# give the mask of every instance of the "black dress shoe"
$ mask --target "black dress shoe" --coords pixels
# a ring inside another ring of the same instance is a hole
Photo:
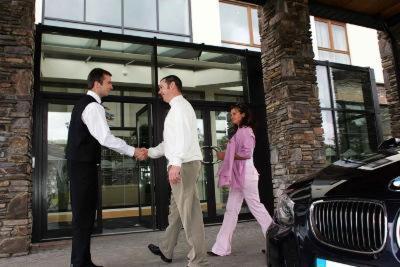
[[[102,267],[104,266],[97,265],[92,262],[91,262],[86,266],[89,267]]]
[[[160,256],[160,257],[164,262],[171,263],[172,261],[172,259],[166,258],[162,252],[161,251],[159,247],[153,244],[149,244],[148,247],[150,251],[154,254],[158,256]]]
[[[207,254],[210,256],[221,256],[211,251],[207,251]]]

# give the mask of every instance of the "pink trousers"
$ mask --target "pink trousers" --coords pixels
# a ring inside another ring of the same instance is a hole
[[[272,219],[262,203],[260,203],[258,187],[258,174],[253,174],[246,177],[243,189],[230,189],[229,195],[224,216],[223,223],[217,236],[216,241],[212,248],[212,252],[221,256],[228,256],[231,252],[231,245],[233,233],[236,227],[243,200],[244,198],[251,212],[261,227],[264,238],[268,228],[272,222]]]

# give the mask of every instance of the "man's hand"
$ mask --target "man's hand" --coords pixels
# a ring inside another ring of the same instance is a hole
[[[135,153],[134,155],[136,159],[142,161],[142,160],[146,160],[148,157],[148,149],[144,148],[137,148],[135,149]]]
[[[170,184],[176,184],[180,182],[181,180],[180,171],[181,167],[172,165],[170,165],[168,171],[168,176]]]

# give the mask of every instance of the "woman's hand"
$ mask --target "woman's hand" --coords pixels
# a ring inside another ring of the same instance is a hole
[[[220,151],[216,152],[217,156],[217,159],[220,160],[224,160],[225,152],[226,151]]]

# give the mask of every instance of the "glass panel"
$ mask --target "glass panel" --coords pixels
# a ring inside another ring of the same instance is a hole
[[[124,123],[123,127],[136,127],[137,122],[136,121],[136,116],[131,115],[133,114],[136,114],[147,105],[143,104],[139,104],[131,105],[133,104],[124,103]],[[144,123],[140,124],[143,125],[143,124]],[[145,146],[148,147],[150,146]]]
[[[112,25],[121,26],[121,0],[86,0],[86,19],[88,22],[92,22],[107,25]]]
[[[364,110],[368,110],[373,111],[373,103],[371,90],[371,86],[368,72],[354,71],[331,68],[331,75],[333,82],[335,107],[343,109]]]
[[[71,228],[72,215],[70,201],[69,181],[67,173],[67,166],[65,156],[65,150],[67,142],[68,128],[73,107],[72,105],[61,105],[49,104],[47,118],[48,123],[47,128],[48,129],[47,136],[47,211],[47,229],[50,230]]]
[[[372,115],[366,115],[361,113],[353,112],[337,112],[336,114],[337,118],[339,145],[340,154],[341,158],[356,158],[360,156],[364,156],[373,152],[377,151],[377,143],[375,131],[375,122]]]
[[[346,36],[345,27],[333,24],[332,27],[333,39],[334,45],[334,49],[339,50],[347,51],[348,50],[347,45]]]
[[[319,47],[329,48],[331,47],[330,44],[329,33],[328,24],[324,22],[318,21],[316,19],[315,23],[316,25],[317,43]]]
[[[154,215],[153,194],[153,184],[151,172],[151,160],[146,160],[137,162],[139,169],[139,192],[138,196],[139,204],[139,216],[140,224],[149,228],[153,228],[154,224],[153,215]],[[137,139],[138,147],[151,147],[150,133],[151,125],[149,125],[149,119],[150,109],[148,105],[144,105],[144,106],[133,113],[129,112],[131,114],[136,114]],[[134,110],[133,106],[130,110]]]
[[[105,69],[111,73],[114,90],[109,94],[121,96],[123,91],[130,91],[123,95],[138,96],[147,96],[152,95],[152,80],[151,59],[153,51],[153,47],[149,45],[102,40],[75,37],[50,34],[44,34],[42,41],[41,74],[41,81],[46,82],[46,86],[55,87],[53,88],[43,87],[42,90],[77,93],[82,92],[72,88],[85,89],[87,76],[91,69],[98,67]]]
[[[159,30],[161,31],[174,33],[185,34],[190,34],[189,25],[189,5],[188,0],[171,0],[167,1],[163,0],[159,0]]]
[[[138,179],[138,165],[136,161],[129,157],[104,147],[102,149],[101,171],[102,189],[102,204],[103,228],[104,232],[111,231],[109,230],[117,231],[122,228],[134,227],[139,221],[138,204],[138,196],[139,192]],[[136,137],[136,131],[125,130],[123,131],[111,131],[115,136],[124,139],[128,144],[135,145]]]
[[[331,107],[329,82],[328,73],[328,67],[324,66],[316,66],[317,81],[318,89],[318,94],[320,102],[320,106],[323,107]]]
[[[201,167],[200,174],[197,180],[197,188],[199,197],[201,204],[202,212],[204,217],[207,217],[208,212],[207,197],[207,181],[206,176],[205,165],[201,163]],[[200,111],[196,110],[197,127],[199,143],[200,147],[204,147],[204,122],[203,113]]]
[[[391,127],[390,125],[391,121],[390,116],[389,109],[387,105],[380,105],[380,117],[382,124],[383,140],[386,140],[392,137],[391,131]]]
[[[47,86],[41,86],[41,90],[47,92],[52,92],[69,93],[74,93],[85,94],[87,91],[87,89],[77,88],[69,87],[65,87],[49,86],[45,85]]]
[[[105,110],[107,122],[110,127],[121,127],[121,105],[120,103],[110,102],[105,102],[101,105],[103,105]]]
[[[217,53],[203,52],[197,50],[169,47],[158,47],[158,62],[159,64],[158,75],[160,79],[168,75],[174,74],[181,78],[183,85],[183,94],[189,90],[191,97],[200,97],[205,100],[214,101],[217,94],[236,96],[243,96],[243,86],[241,66],[243,58],[237,55]],[[202,94],[195,94],[192,92],[201,92]]]
[[[189,42],[192,40],[191,39],[188,35],[188,37],[177,35],[167,34],[163,34],[151,32],[140,31],[136,30],[132,30],[124,29],[124,34],[129,35],[145,37],[147,37],[151,38],[156,37],[160,39],[168,40],[172,40],[184,42]]]
[[[350,64],[350,57],[348,54],[332,52],[320,50],[318,51],[319,59],[320,60],[327,60],[331,62],[339,63],[344,64]]]
[[[72,20],[79,21],[83,21],[84,17],[84,0],[71,0],[67,1],[63,0],[46,0],[45,3],[45,17],[50,17],[55,18]]]
[[[259,24],[258,17],[258,13],[257,9],[251,9],[252,23],[253,33],[254,43],[257,45],[261,45],[260,37]]]
[[[226,111],[210,111],[211,131],[212,143],[219,147],[222,151],[226,151],[226,146],[229,140],[232,135],[233,126],[230,117],[230,113]],[[214,166],[214,185],[215,189],[216,211],[217,215],[223,215],[225,211],[227,201],[229,193],[229,188],[218,188],[218,178],[217,171],[218,173],[219,163]],[[243,203],[240,213],[246,213],[250,212],[245,202]],[[216,154],[213,150],[213,157],[216,161]]]
[[[248,21],[247,12],[247,8],[243,6],[236,5],[220,2],[220,13],[221,33],[221,37],[223,41],[239,42],[239,43],[250,44],[250,37]]]
[[[322,113],[322,127],[324,131],[324,138],[325,152],[327,164],[329,164],[337,160],[337,155],[335,141],[334,128],[334,124],[332,115],[332,111],[328,111],[324,110],[320,112]]]
[[[93,25],[81,23],[68,22],[62,21],[58,21],[49,19],[45,19],[44,22],[45,25],[57,26],[62,27],[77,29],[89,30],[94,31],[100,31],[114,33],[122,34],[122,28],[108,27],[96,25]]]
[[[152,30],[157,30],[157,23],[156,4],[156,0],[145,0],[147,1],[139,0],[124,0],[124,26],[129,27]]]

